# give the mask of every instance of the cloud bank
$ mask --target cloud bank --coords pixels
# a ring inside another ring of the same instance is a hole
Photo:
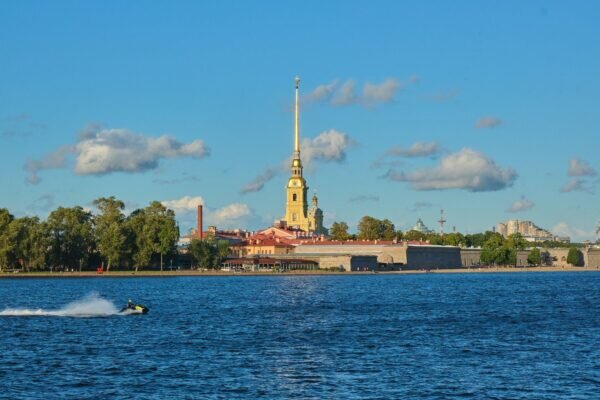
[[[393,102],[398,91],[418,81],[418,77],[412,76],[405,81],[401,81],[394,77],[390,77],[379,83],[374,83],[368,82],[364,83],[360,91],[357,90],[357,82],[351,79],[343,81],[336,79],[328,83],[319,85],[306,95],[302,97],[302,103],[306,105],[320,102],[327,103],[332,106],[345,106],[357,104],[368,108],[372,108],[378,105]]]
[[[497,191],[512,186],[518,175],[512,168],[503,168],[497,165],[492,159],[477,151],[465,148],[457,152],[450,154],[441,159],[436,167],[421,169],[406,173],[389,170],[385,177],[392,181],[407,182],[416,190],[437,190],[460,189],[472,192]]]
[[[202,140],[196,140],[189,143],[183,143],[169,136],[150,137],[135,133],[125,129],[106,129],[96,126],[90,126],[80,133],[78,140],[75,144],[64,146],[45,155],[40,160],[29,160],[24,167],[31,175],[26,179],[31,183],[39,182],[38,172],[42,170],[65,167],[70,156],[74,158],[74,172],[79,175],[103,175],[115,172],[135,173],[156,169],[162,159],[187,157],[197,159],[201,159],[209,155],[209,150]]]

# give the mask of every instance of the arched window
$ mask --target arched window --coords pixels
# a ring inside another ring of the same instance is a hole
[[[297,195],[295,192],[292,196],[292,200],[295,201],[297,201]]]

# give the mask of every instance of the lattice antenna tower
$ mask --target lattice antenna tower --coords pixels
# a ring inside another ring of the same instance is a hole
[[[440,227],[440,232],[442,236],[444,233],[444,224],[447,222],[445,218],[444,217],[444,211],[445,210],[441,209],[441,215],[440,220],[436,221],[439,223]]]

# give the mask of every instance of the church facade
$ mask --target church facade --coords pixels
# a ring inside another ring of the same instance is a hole
[[[295,113],[294,146],[293,158],[291,164],[291,175],[286,186],[286,206],[285,215],[280,222],[287,227],[300,229],[306,232],[311,232],[319,235],[328,233],[326,228],[323,225],[323,212],[318,206],[318,199],[316,195],[313,196],[309,206],[308,193],[308,186],[303,174],[303,168],[300,155],[299,124],[299,85],[300,79],[296,76],[295,83]]]

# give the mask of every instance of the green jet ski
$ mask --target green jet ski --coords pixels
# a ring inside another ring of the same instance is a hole
[[[144,314],[148,313],[149,309],[145,306],[140,304],[135,304],[130,300],[129,300],[126,306],[122,308],[120,312],[127,315],[134,314]]]

